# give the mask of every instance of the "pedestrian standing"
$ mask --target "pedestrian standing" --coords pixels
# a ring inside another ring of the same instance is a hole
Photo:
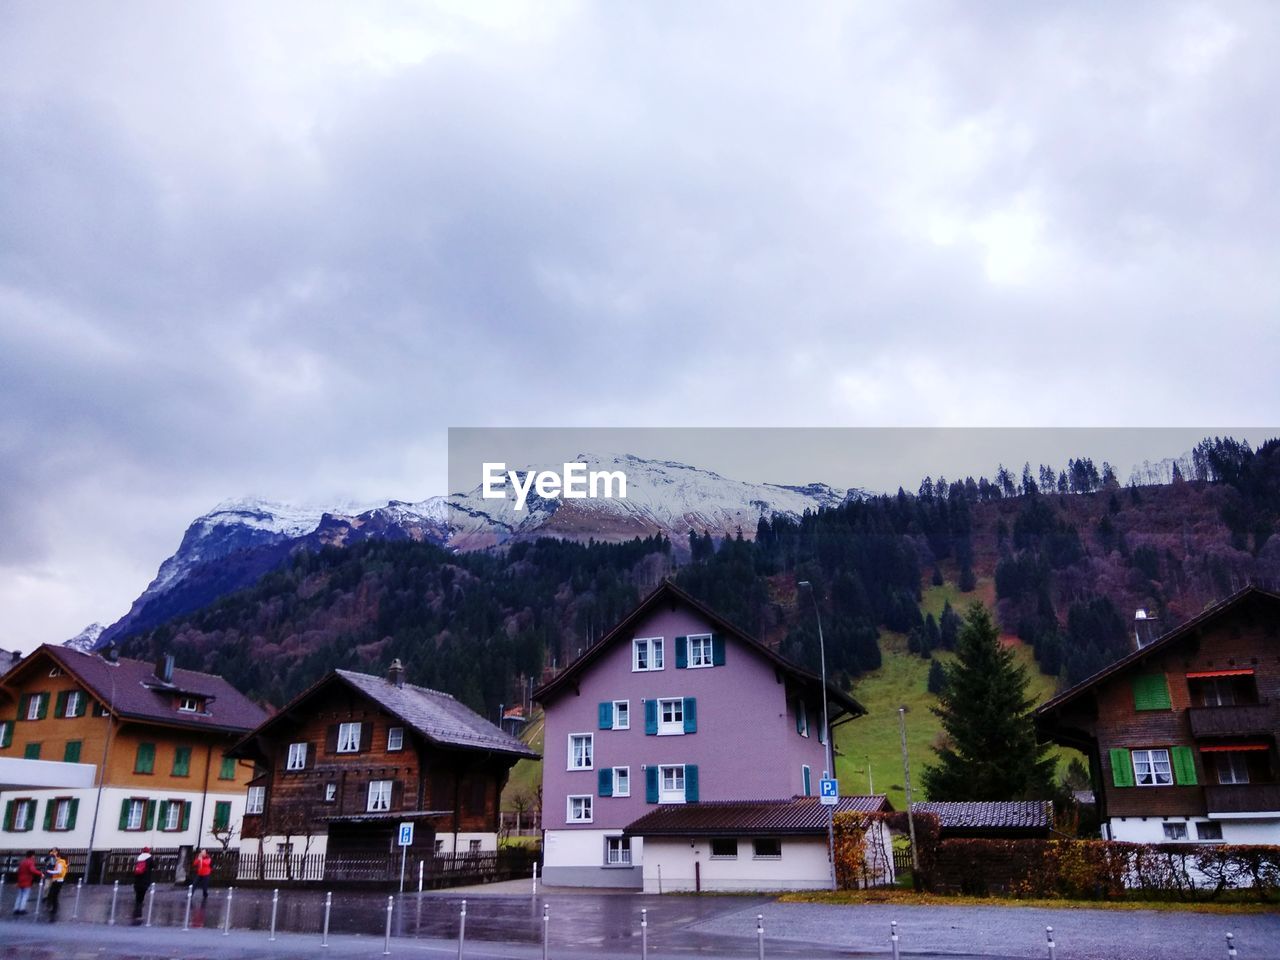
[[[135,900],[134,920],[141,920],[143,903],[152,880],[154,862],[149,846],[144,846],[134,865],[134,875],[133,880]]]
[[[25,914],[32,887],[36,879],[44,875],[36,864],[34,850],[28,850],[23,860],[19,863],[16,882],[17,892],[13,914],[18,915]]]
[[[61,890],[68,873],[68,862],[61,856],[59,848],[52,848],[49,853],[49,865],[45,872],[46,877],[49,882],[46,892],[46,899],[50,923],[57,920]]]
[[[209,887],[213,864],[212,859],[207,849],[202,848],[193,860],[194,886],[202,892],[202,901],[207,901],[209,893]]]

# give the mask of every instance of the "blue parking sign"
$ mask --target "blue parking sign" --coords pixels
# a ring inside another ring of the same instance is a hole
[[[403,822],[399,825],[398,844],[404,848],[413,844],[414,824],[411,822]]]
[[[819,795],[821,803],[827,805],[836,805],[838,801],[838,783],[836,779],[830,778],[824,778],[820,780],[820,791]]]

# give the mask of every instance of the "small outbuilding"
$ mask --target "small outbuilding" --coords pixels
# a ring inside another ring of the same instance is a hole
[[[932,814],[938,816],[941,839],[964,838],[1019,839],[1049,838],[1054,822],[1052,801],[976,801],[972,802],[923,802],[911,804],[913,814]]]

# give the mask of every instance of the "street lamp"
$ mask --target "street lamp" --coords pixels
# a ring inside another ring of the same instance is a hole
[[[822,729],[825,748],[825,764],[824,779],[828,778],[835,779],[832,755],[831,733],[828,714],[828,696],[825,663],[825,648],[820,613],[811,581],[798,581],[797,587],[808,589],[814,607],[819,639],[822,695]],[[833,892],[836,888],[836,877],[834,859],[834,836],[833,823],[834,805],[827,805],[828,850],[830,870],[830,886]]]

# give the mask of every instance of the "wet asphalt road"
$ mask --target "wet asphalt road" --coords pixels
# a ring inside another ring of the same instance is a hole
[[[1225,933],[1235,933],[1238,960],[1280,960],[1280,914],[1222,915],[1183,912],[1060,910],[1002,906],[925,906],[781,904],[767,897],[647,896],[543,892],[538,896],[468,894],[465,956],[472,959],[540,960],[544,903],[549,907],[548,936],[551,958],[640,958],[640,911],[647,908],[649,957],[756,958],[756,915],[763,914],[767,958],[890,957],[889,920],[898,920],[902,956],[920,960],[936,957],[1046,958],[1045,925],[1055,928],[1056,960],[1214,960],[1227,957]],[[320,948],[324,893],[292,890],[281,894],[277,916],[278,941],[270,943],[271,890],[236,890],[231,900],[231,934],[221,935],[227,915],[226,890],[215,890],[206,906],[193,899],[189,931],[184,931],[186,890],[157,889],[150,928],[131,925],[132,892],[122,886],[116,908],[117,924],[109,926],[111,888],[86,888],[74,923],[74,888],[63,895],[63,920],[57,925],[4,915],[0,923],[0,960],[111,960],[182,957],[233,960],[262,957],[381,956],[388,897],[374,894],[336,894],[330,918],[330,948]],[[461,895],[427,893],[394,897],[392,916],[392,956],[456,957]]]

